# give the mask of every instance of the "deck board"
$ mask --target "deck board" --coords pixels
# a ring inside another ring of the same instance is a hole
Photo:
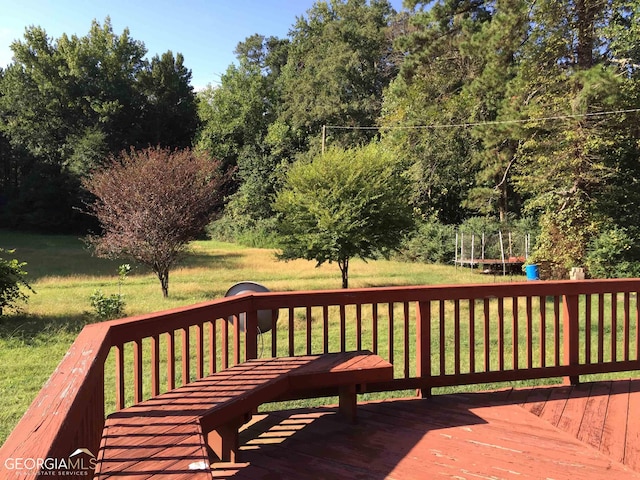
[[[359,404],[359,424],[350,426],[339,420],[335,407],[323,407],[275,412],[258,416],[241,434],[244,464],[213,464],[213,478],[254,479],[396,479],[408,480],[430,478],[489,479],[565,479],[586,478],[598,480],[640,479],[640,474],[576,438],[580,431],[584,438],[593,438],[584,421],[603,413],[603,394],[610,384],[576,388],[563,386],[524,390],[510,389],[495,392],[443,395],[425,399],[398,399]],[[558,407],[564,397],[568,408],[563,424],[567,432],[555,427],[546,419],[558,417],[557,413],[544,416]],[[605,431],[607,421],[595,420],[593,431]],[[589,414],[578,416],[576,407],[581,404],[588,405]],[[620,386],[613,383],[611,392],[616,393]],[[610,425],[614,417],[608,416]]]
[[[627,428],[625,450],[624,463],[634,469],[640,471],[640,382],[636,382],[630,386],[629,402],[627,415],[629,420],[627,424]]]
[[[624,456],[626,437],[626,424],[628,416],[628,409],[630,382],[620,382],[612,382],[609,399],[609,403],[603,427],[603,433],[600,448],[603,453],[609,456],[614,460],[620,462],[624,462]]]

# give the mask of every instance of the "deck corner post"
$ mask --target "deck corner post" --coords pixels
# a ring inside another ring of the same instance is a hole
[[[253,301],[251,304],[251,308],[247,310],[246,315],[245,342],[245,361],[257,358],[258,317],[257,311],[253,306]]]
[[[431,377],[431,305],[430,301],[419,301],[417,305],[416,314],[417,318],[416,327],[416,373],[418,378],[427,379]],[[422,398],[427,398],[431,396],[431,388],[426,385],[418,389],[418,395]]]
[[[579,385],[579,375],[573,372],[579,365],[579,296],[576,294],[568,294],[562,296],[563,306],[562,314],[563,326],[564,366],[568,367],[570,374],[564,378],[564,384]]]

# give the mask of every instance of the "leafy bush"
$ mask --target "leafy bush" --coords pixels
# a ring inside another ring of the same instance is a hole
[[[445,225],[433,219],[424,222],[419,225],[416,233],[405,242],[401,251],[401,258],[410,261],[415,261],[427,263],[449,263],[453,261],[455,253],[455,227],[451,225]]]
[[[28,273],[24,270],[25,262],[19,262],[16,258],[8,259],[3,257],[8,254],[12,255],[16,250],[7,250],[0,248],[0,317],[7,308],[16,308],[18,302],[22,302],[27,301],[28,297],[24,290],[34,292],[24,277]]]
[[[206,227],[206,231],[209,237],[215,240],[235,243],[249,247],[256,248],[277,248],[278,244],[278,238],[276,230],[277,218],[261,219],[254,220],[246,216],[235,216],[226,212],[221,218],[213,222]]]
[[[640,276],[640,253],[635,245],[638,239],[625,228],[615,226],[603,232],[589,243],[586,259],[586,265],[589,275],[593,278],[612,278],[635,277]]]
[[[98,318],[105,320],[122,317],[124,312],[125,302],[122,294],[118,293],[107,296],[99,289],[96,289],[90,297],[91,304]]]
[[[128,273],[130,272],[131,268],[129,264],[124,264],[119,266],[118,271],[119,280],[118,281],[118,292],[107,296],[100,289],[96,289],[90,297],[91,304],[97,317],[102,320],[105,320],[117,318],[124,316],[124,309],[126,304],[124,300],[124,296],[121,291],[121,288]]]

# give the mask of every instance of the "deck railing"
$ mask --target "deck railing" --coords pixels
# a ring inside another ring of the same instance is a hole
[[[77,448],[98,449],[106,414],[250,358],[310,354],[361,349],[369,349],[389,360],[395,367],[394,381],[366,386],[371,391],[418,389],[427,395],[433,387],[557,377],[566,377],[575,382],[583,374],[640,370],[640,305],[638,298],[640,279],[616,280],[504,283],[450,286],[397,287],[327,291],[246,294],[164,312],[86,326],[0,451],[0,460],[20,458],[39,459],[64,458]],[[258,334],[258,318],[271,311],[271,331]],[[241,316],[247,327],[241,330]]]

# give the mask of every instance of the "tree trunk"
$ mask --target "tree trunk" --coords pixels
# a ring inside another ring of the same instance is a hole
[[[162,293],[164,298],[168,297],[169,276],[169,272],[168,270],[164,270],[162,271],[158,271],[156,272],[161,284]]]
[[[342,281],[342,288],[347,290],[348,286],[348,274],[349,258],[345,258],[343,259],[339,259],[338,262],[339,267],[341,271]]]

